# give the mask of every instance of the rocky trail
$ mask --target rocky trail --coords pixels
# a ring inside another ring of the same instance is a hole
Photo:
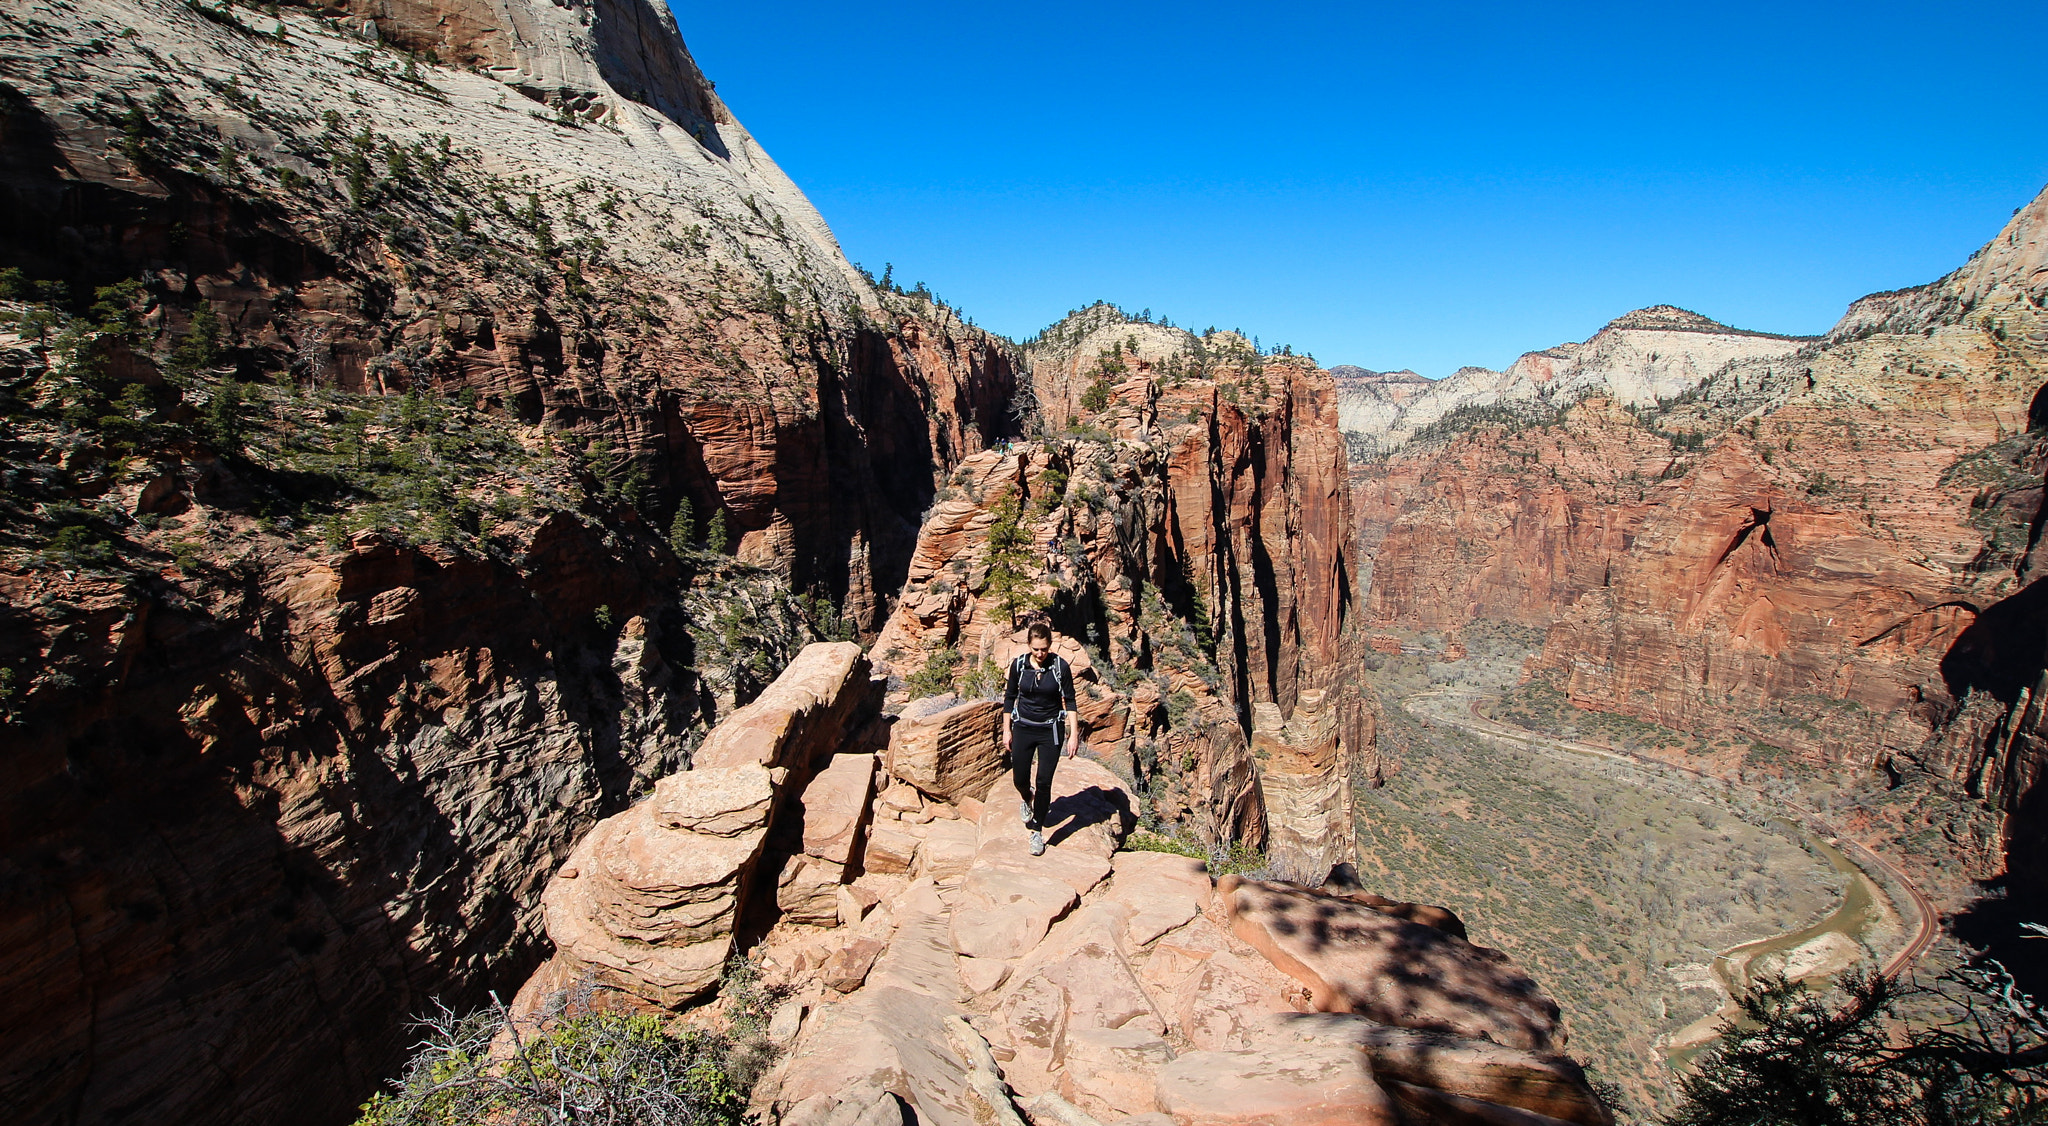
[[[1609,1123],[1612,1118],[1563,1049],[1558,1007],[1501,953],[1472,945],[1450,913],[1367,895],[1343,866],[1321,887],[1209,874],[1199,859],[1123,848],[1135,803],[1127,783],[1087,756],[1061,761],[1044,856],[1032,857],[992,726],[971,723],[972,701],[911,722],[881,711],[882,689],[856,645],[811,645],[765,694],[712,732],[691,770],[664,778],[641,804],[598,825],[557,872],[544,898],[556,956],[526,985],[513,1012],[542,1026],[573,996],[595,1006],[678,1013],[712,992],[729,953],[747,946],[766,986],[785,997],[768,1026],[783,1056],[754,1093],[755,1107],[792,1126],[1029,1123],[1040,1126],[1266,1123]]]
[[[1752,984],[1753,970],[1769,955],[1779,955],[1770,968],[1796,978],[1831,976],[1859,959],[1872,918],[1905,914],[1906,940],[1883,961],[1882,973],[1895,976],[1909,971],[1938,934],[1939,916],[1929,898],[1894,865],[1856,840],[1836,831],[1814,812],[1776,797],[1768,798],[1782,809],[1782,820],[1807,837],[1817,853],[1826,856],[1853,879],[1841,902],[1817,921],[1777,935],[1764,936],[1727,947],[1710,964],[1724,1002],[1721,1008],[1669,1036],[1672,1059],[1688,1058],[1713,1038],[1720,1023],[1737,1012],[1732,998]],[[1617,768],[1602,773],[1618,783],[1649,788],[1685,800],[1727,808],[1732,786],[1722,779],[1647,756],[1598,744],[1559,738],[1481,714],[1490,696],[1468,690],[1434,689],[1407,696],[1402,706],[1421,719],[1453,726],[1506,747],[1615,764]]]

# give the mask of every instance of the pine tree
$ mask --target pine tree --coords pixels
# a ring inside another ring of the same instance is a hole
[[[689,497],[683,497],[680,501],[669,532],[669,543],[679,556],[688,552],[694,547],[696,536],[696,526],[693,507]]]
[[[1037,592],[1032,567],[1030,535],[1021,522],[1022,511],[1017,494],[1011,491],[997,501],[992,508],[994,519],[989,532],[988,571],[985,590],[1002,613],[1013,623],[1019,611],[1043,608],[1045,601]]]

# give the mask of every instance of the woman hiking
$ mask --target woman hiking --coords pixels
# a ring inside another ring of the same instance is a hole
[[[1051,630],[1044,622],[1033,622],[1027,629],[1028,650],[1010,663],[1005,686],[1003,743],[1011,758],[1014,784],[1020,796],[1020,816],[1030,832],[1031,854],[1036,857],[1045,853],[1044,824],[1049,815],[1050,791],[1059,755],[1060,741],[1064,730],[1066,756],[1077,754],[1079,733],[1072,674],[1067,661],[1051,652]]]

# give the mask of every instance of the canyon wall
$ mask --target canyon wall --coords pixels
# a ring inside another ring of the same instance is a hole
[[[1812,762],[1927,773],[2009,815],[2006,842],[1951,841],[1979,873],[2039,883],[2042,627],[2037,549],[2042,519],[2042,388],[2048,369],[2048,194],[2034,200],[1960,271],[1925,287],[1860,300],[1828,336],[1776,355],[1735,359],[1646,409],[1622,410],[1607,396],[1587,397],[1556,416],[1483,419],[1448,439],[1411,446],[1360,473],[1361,509],[1377,547],[1370,611],[1375,623],[1450,632],[1479,617],[1549,629],[1531,673],[1558,686],[1579,706],[1788,749]]]
[[[539,957],[542,879],[591,825],[682,764],[708,725],[757,691],[796,647],[826,631],[875,630],[906,571],[935,475],[1007,432],[1017,355],[931,302],[873,289],[844,258],[816,213],[709,91],[660,6],[627,3],[364,6],[330,12],[104,2],[8,7],[0,81],[0,395],[6,490],[0,493],[1,934],[0,1107],[11,1122],[341,1121],[402,1059],[408,1017],[437,997],[463,1007],[516,985]],[[672,523],[690,502],[695,535]]]
[[[881,663],[899,675],[914,674],[940,649],[959,654],[967,671],[1018,652],[1023,611],[1035,605],[1076,645],[1072,654],[1088,682],[1083,710],[1092,743],[1134,779],[1163,817],[1213,840],[1244,839],[1317,874],[1350,857],[1349,787],[1378,778],[1371,715],[1355,673],[1363,653],[1356,606],[1357,550],[1331,376],[1303,359],[1259,356],[1231,333],[1200,338],[1096,306],[1052,327],[1033,351],[1033,386],[1043,420],[1072,420],[1040,440],[968,459],[949,481],[927,523],[900,605],[874,646]],[[1018,581],[991,581],[991,531],[1006,504],[1025,549],[1014,564]]]
[[[1374,777],[1371,718],[1356,688],[1355,539],[1329,377],[1220,335],[1161,372],[1162,351],[1110,386],[1043,348],[1036,411],[1016,412],[1025,357],[924,296],[874,287],[698,73],[665,10],[638,2],[215,7],[53,2],[0,12],[10,32],[0,66],[0,717],[7,733],[0,816],[2,1108],[16,1122],[340,1120],[398,1066],[414,1014],[436,999],[464,1008],[514,986],[541,957],[542,880],[595,824],[693,760],[706,731],[758,695],[800,646],[828,636],[899,636],[932,600],[947,477],[1008,480],[1031,504],[1055,464],[1085,490],[1043,511],[1074,571],[1043,588],[1061,626],[1105,651],[1100,743],[1135,770],[1140,732],[1192,779],[1160,811],[1216,838],[1246,837],[1310,867],[1348,856],[1350,780]],[[1063,411],[1089,424],[1023,458],[991,450]],[[961,642],[923,622],[916,648]],[[1188,659],[1153,663],[1169,636]]]

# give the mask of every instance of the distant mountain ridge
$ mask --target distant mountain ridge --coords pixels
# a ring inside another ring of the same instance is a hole
[[[1812,339],[1735,328],[1670,304],[1635,310],[1611,321],[1585,342],[1570,342],[1524,354],[1502,372],[1470,365],[1437,382],[1409,372],[1380,373],[1349,366],[1331,369],[1338,379],[1340,422],[1355,451],[1367,456],[1393,452],[1457,411],[1496,408],[1535,415],[1562,408],[1590,394],[1603,394],[1624,405],[1645,406],[1692,391],[1733,362],[1779,357],[1812,343]]]

